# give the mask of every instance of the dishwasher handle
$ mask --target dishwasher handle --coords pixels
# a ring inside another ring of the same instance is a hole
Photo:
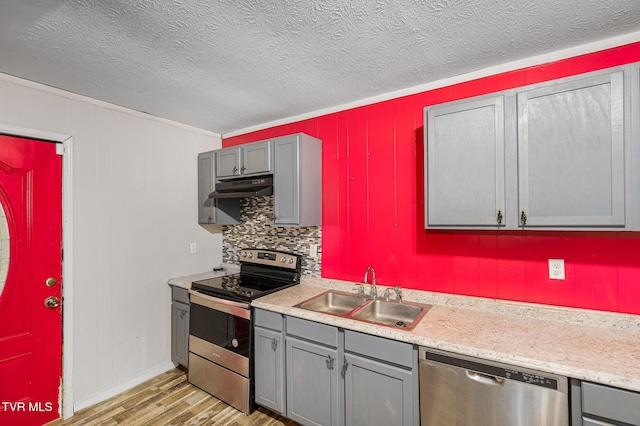
[[[434,350],[424,347],[420,347],[419,354],[420,360],[420,364],[429,363],[443,364],[462,369],[461,373],[466,372],[468,377],[481,383],[499,385],[511,380],[558,391],[564,393],[568,393],[568,381],[566,377],[561,376],[551,373],[542,372],[525,368],[516,367],[488,360],[482,360],[477,358]]]
[[[501,377],[485,374],[474,371],[469,370],[465,370],[466,376],[470,379],[482,384],[494,386],[500,386],[504,384],[505,379]]]

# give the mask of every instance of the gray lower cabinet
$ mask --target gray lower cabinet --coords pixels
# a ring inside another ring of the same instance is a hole
[[[345,354],[345,361],[348,366],[345,373],[345,413],[347,425],[414,425],[415,418],[412,401],[414,389],[413,385],[412,372],[398,367],[357,355]]]
[[[189,319],[190,312],[188,290],[172,286],[171,321],[171,356],[172,362],[188,367],[188,361]]]
[[[595,426],[640,426],[640,393],[572,379],[571,383],[572,391],[571,395],[572,419],[572,425]]]
[[[322,141],[301,133],[274,139],[274,224],[280,226],[316,226],[321,225],[322,219]]]
[[[282,315],[256,308],[254,316],[255,320],[254,337],[255,387],[255,399],[256,403],[282,415],[286,415],[285,397],[285,351]]]
[[[335,327],[293,317],[286,316],[286,373],[287,417],[299,423],[309,426],[322,425],[327,426],[344,424],[340,411],[342,407],[343,393],[340,387],[341,383],[339,372],[339,330]]]
[[[418,359],[417,348],[410,344],[391,340],[348,330],[344,330],[344,363],[341,370],[345,380],[345,416],[347,425],[380,425],[417,426],[419,422],[418,379]]]
[[[340,403],[338,390],[339,382],[339,368],[337,364],[338,353],[337,349],[287,336],[286,342],[287,386],[287,417],[304,425],[334,425],[343,424],[339,421],[338,408]]]
[[[256,402],[304,425],[341,425],[383,426],[392,425],[415,426],[419,425],[417,358],[417,348],[410,344],[373,336],[289,316],[285,317],[284,335],[279,330],[282,325],[282,315],[256,308],[255,349]],[[284,337],[285,346],[284,359],[280,344],[275,342]],[[284,384],[280,372],[285,363]],[[284,401],[278,399],[279,395],[287,395]]]

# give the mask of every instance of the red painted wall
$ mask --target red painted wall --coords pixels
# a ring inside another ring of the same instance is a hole
[[[488,77],[422,93],[224,139],[223,147],[294,133],[303,132],[323,140],[323,222],[322,277],[360,281],[368,264],[375,267],[379,284],[399,284],[407,288],[547,304],[640,314],[640,233],[621,232],[451,231],[424,230],[423,213],[423,107],[435,104],[640,61],[640,42],[621,47]],[[565,259],[566,281],[553,281],[548,279],[547,258]]]

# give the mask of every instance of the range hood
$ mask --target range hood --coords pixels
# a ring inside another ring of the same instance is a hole
[[[224,199],[241,198],[271,195],[273,192],[273,178],[272,174],[267,176],[258,176],[222,181],[215,184],[215,191],[209,194],[209,198],[216,199]]]

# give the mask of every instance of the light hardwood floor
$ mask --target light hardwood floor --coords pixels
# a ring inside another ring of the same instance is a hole
[[[134,388],[108,400],[77,412],[73,417],[65,421],[57,420],[46,425],[49,426],[66,426],[70,425],[97,426],[125,425],[130,426],[157,425],[186,425],[259,426],[297,425],[298,424],[262,408],[247,416],[201,390],[188,383],[186,373],[178,368],[158,376]]]

